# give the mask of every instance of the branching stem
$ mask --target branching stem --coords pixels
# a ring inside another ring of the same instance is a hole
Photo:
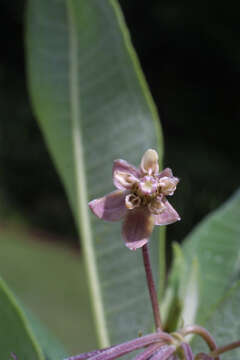
[[[201,336],[209,346],[210,350],[215,351],[216,351],[217,347],[215,342],[213,338],[207,330],[200,326],[196,325],[190,325],[181,330],[180,333],[184,335],[185,336],[189,334],[196,334]],[[216,360],[220,360],[218,356],[216,356]]]
[[[162,331],[162,325],[159,308],[158,299],[156,289],[154,282],[151,266],[149,253],[147,244],[145,244],[142,248],[143,259],[146,275],[149,292],[152,305],[153,312],[155,324],[156,331]]]
[[[210,354],[210,356],[215,358],[219,355],[223,353],[237,348],[240,347],[240,341],[237,341],[232,343],[218,348]]]

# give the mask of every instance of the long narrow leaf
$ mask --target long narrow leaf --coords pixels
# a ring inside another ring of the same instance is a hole
[[[113,190],[111,175],[111,167],[114,159],[123,158],[137,165],[144,151],[150,147],[158,148],[161,157],[162,153],[160,129],[156,111],[142,74],[121,13],[116,1],[100,0],[29,0],[27,22],[27,49],[29,82],[34,108],[48,146],[66,189],[80,232],[88,270],[88,277],[94,308],[98,335],[102,346],[132,338],[140,331],[144,332],[152,325],[152,319],[141,261],[141,254],[131,252],[125,248],[120,233],[120,224],[104,223],[90,215],[87,205],[88,200],[101,196]],[[158,236],[156,231],[152,241],[152,248],[155,260],[155,271],[157,266],[158,246]],[[161,264],[164,277],[164,263],[162,259]],[[160,243],[163,247],[163,235]]]

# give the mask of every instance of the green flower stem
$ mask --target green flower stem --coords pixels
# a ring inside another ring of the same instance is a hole
[[[155,324],[156,331],[162,331],[162,325],[159,308],[158,299],[156,290],[153,277],[151,266],[149,253],[147,244],[145,244],[142,248],[143,259],[146,275],[149,292],[152,306]]]

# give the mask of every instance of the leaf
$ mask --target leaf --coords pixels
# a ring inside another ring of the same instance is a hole
[[[38,319],[31,313],[24,308],[24,313],[29,322],[29,325],[33,332],[41,348],[46,359],[47,360],[59,360],[64,358],[68,356],[68,355],[62,345]]]
[[[30,0],[28,4],[27,19],[27,52],[29,83],[34,109],[47,144],[66,189],[80,233],[88,270],[88,277],[100,345],[104,346],[135,337],[139,331],[145,332],[152,325],[152,314],[147,293],[140,252],[131,252],[125,248],[120,234],[121,230],[120,224],[106,223],[94,218],[89,212],[87,204],[88,200],[102,196],[112,190],[111,170],[113,159],[122,158],[137,165],[144,151],[148,148],[157,147],[162,158],[162,141],[157,114],[129,38],[124,19],[116,1],[110,0]],[[156,270],[158,253],[158,234],[156,230],[151,246]],[[162,251],[160,264],[161,268],[161,289],[164,277],[164,255]],[[164,248],[163,232],[160,247]]]
[[[240,281],[238,281],[224,297],[219,303],[216,307],[214,312],[205,325],[208,331],[213,335],[218,347],[226,345],[235,341],[239,341],[240,327],[239,309],[240,299]],[[240,350],[239,348],[225,353],[220,357],[225,360],[235,360],[240,358]],[[204,351],[208,352],[202,341],[198,337],[194,337],[193,346],[195,353]]]
[[[187,324],[194,324],[197,312],[199,299],[199,287],[198,289],[199,281],[199,272],[198,261],[196,257],[192,259],[190,269],[184,258],[184,255],[180,246],[176,242],[173,246],[173,253],[174,257],[173,262],[173,266],[169,278],[168,284],[163,301],[161,305],[161,310],[163,315],[164,329],[170,332],[175,331]]]
[[[196,229],[189,235],[184,243],[183,249],[184,257],[189,265],[193,257],[197,257],[199,266],[200,305],[199,303],[197,320],[199,324],[204,325],[206,320],[214,310],[216,305],[235,280],[239,278],[240,266],[240,224],[239,220],[240,210],[240,190],[234,194],[234,195],[227,203],[214,212],[198,225]]]
[[[42,351],[38,344],[36,339],[31,330],[29,324],[22,311],[18,305],[14,297],[10,291],[0,278],[0,359],[9,359],[11,353],[15,353],[19,360],[23,359],[26,360],[44,360],[44,356]]]
[[[90,350],[97,347],[86,284],[84,282],[86,275],[83,266],[83,262],[78,251],[69,249],[65,246],[56,246],[49,234],[41,233],[29,229],[24,226],[18,227],[12,223],[2,228],[0,232],[0,272],[11,288],[28,310],[32,311],[64,345],[70,354],[77,354],[85,350]],[[41,326],[37,322],[37,328],[34,327],[34,332],[40,344],[40,342],[37,332]],[[50,352],[62,350],[57,346],[51,346]],[[53,342],[47,334],[47,338],[49,345],[53,344]],[[31,325],[35,325],[35,320],[32,321],[32,315],[30,315],[31,319]],[[60,354],[53,360],[65,357]],[[46,349],[45,342],[42,347]],[[43,336],[47,332],[45,328]]]

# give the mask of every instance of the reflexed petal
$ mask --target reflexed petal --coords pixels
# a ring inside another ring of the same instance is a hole
[[[115,221],[119,220],[126,214],[127,210],[126,206],[125,205],[125,198],[128,193],[127,191],[121,191],[117,190],[101,198],[93,200],[88,204],[90,208],[95,215],[101,219],[108,221]]]
[[[185,343],[182,343],[181,346],[182,349],[184,354],[184,359],[187,360],[194,360],[194,356],[191,348],[189,344]]]
[[[144,174],[149,174],[149,175],[153,174],[157,174],[159,170],[158,158],[158,154],[155,150],[151,149],[148,149],[144,154],[141,161],[141,166],[140,164],[141,169]]]
[[[159,173],[157,177],[159,178],[166,177],[172,177],[173,175],[172,170],[169,168],[165,168],[164,170]]]
[[[117,189],[123,190],[127,189],[131,187],[133,183],[137,182],[140,175],[138,169],[124,160],[119,159],[114,161],[113,166],[113,182]]]
[[[178,214],[175,210],[165,198],[164,203],[165,208],[163,212],[157,215],[153,215],[155,220],[155,225],[167,225],[175,222],[181,220],[180,216]]]
[[[154,224],[154,220],[152,216],[149,211],[141,207],[137,208],[128,211],[123,223],[122,234],[126,245],[129,249],[134,250],[141,247],[147,243],[148,239],[152,232]]]

